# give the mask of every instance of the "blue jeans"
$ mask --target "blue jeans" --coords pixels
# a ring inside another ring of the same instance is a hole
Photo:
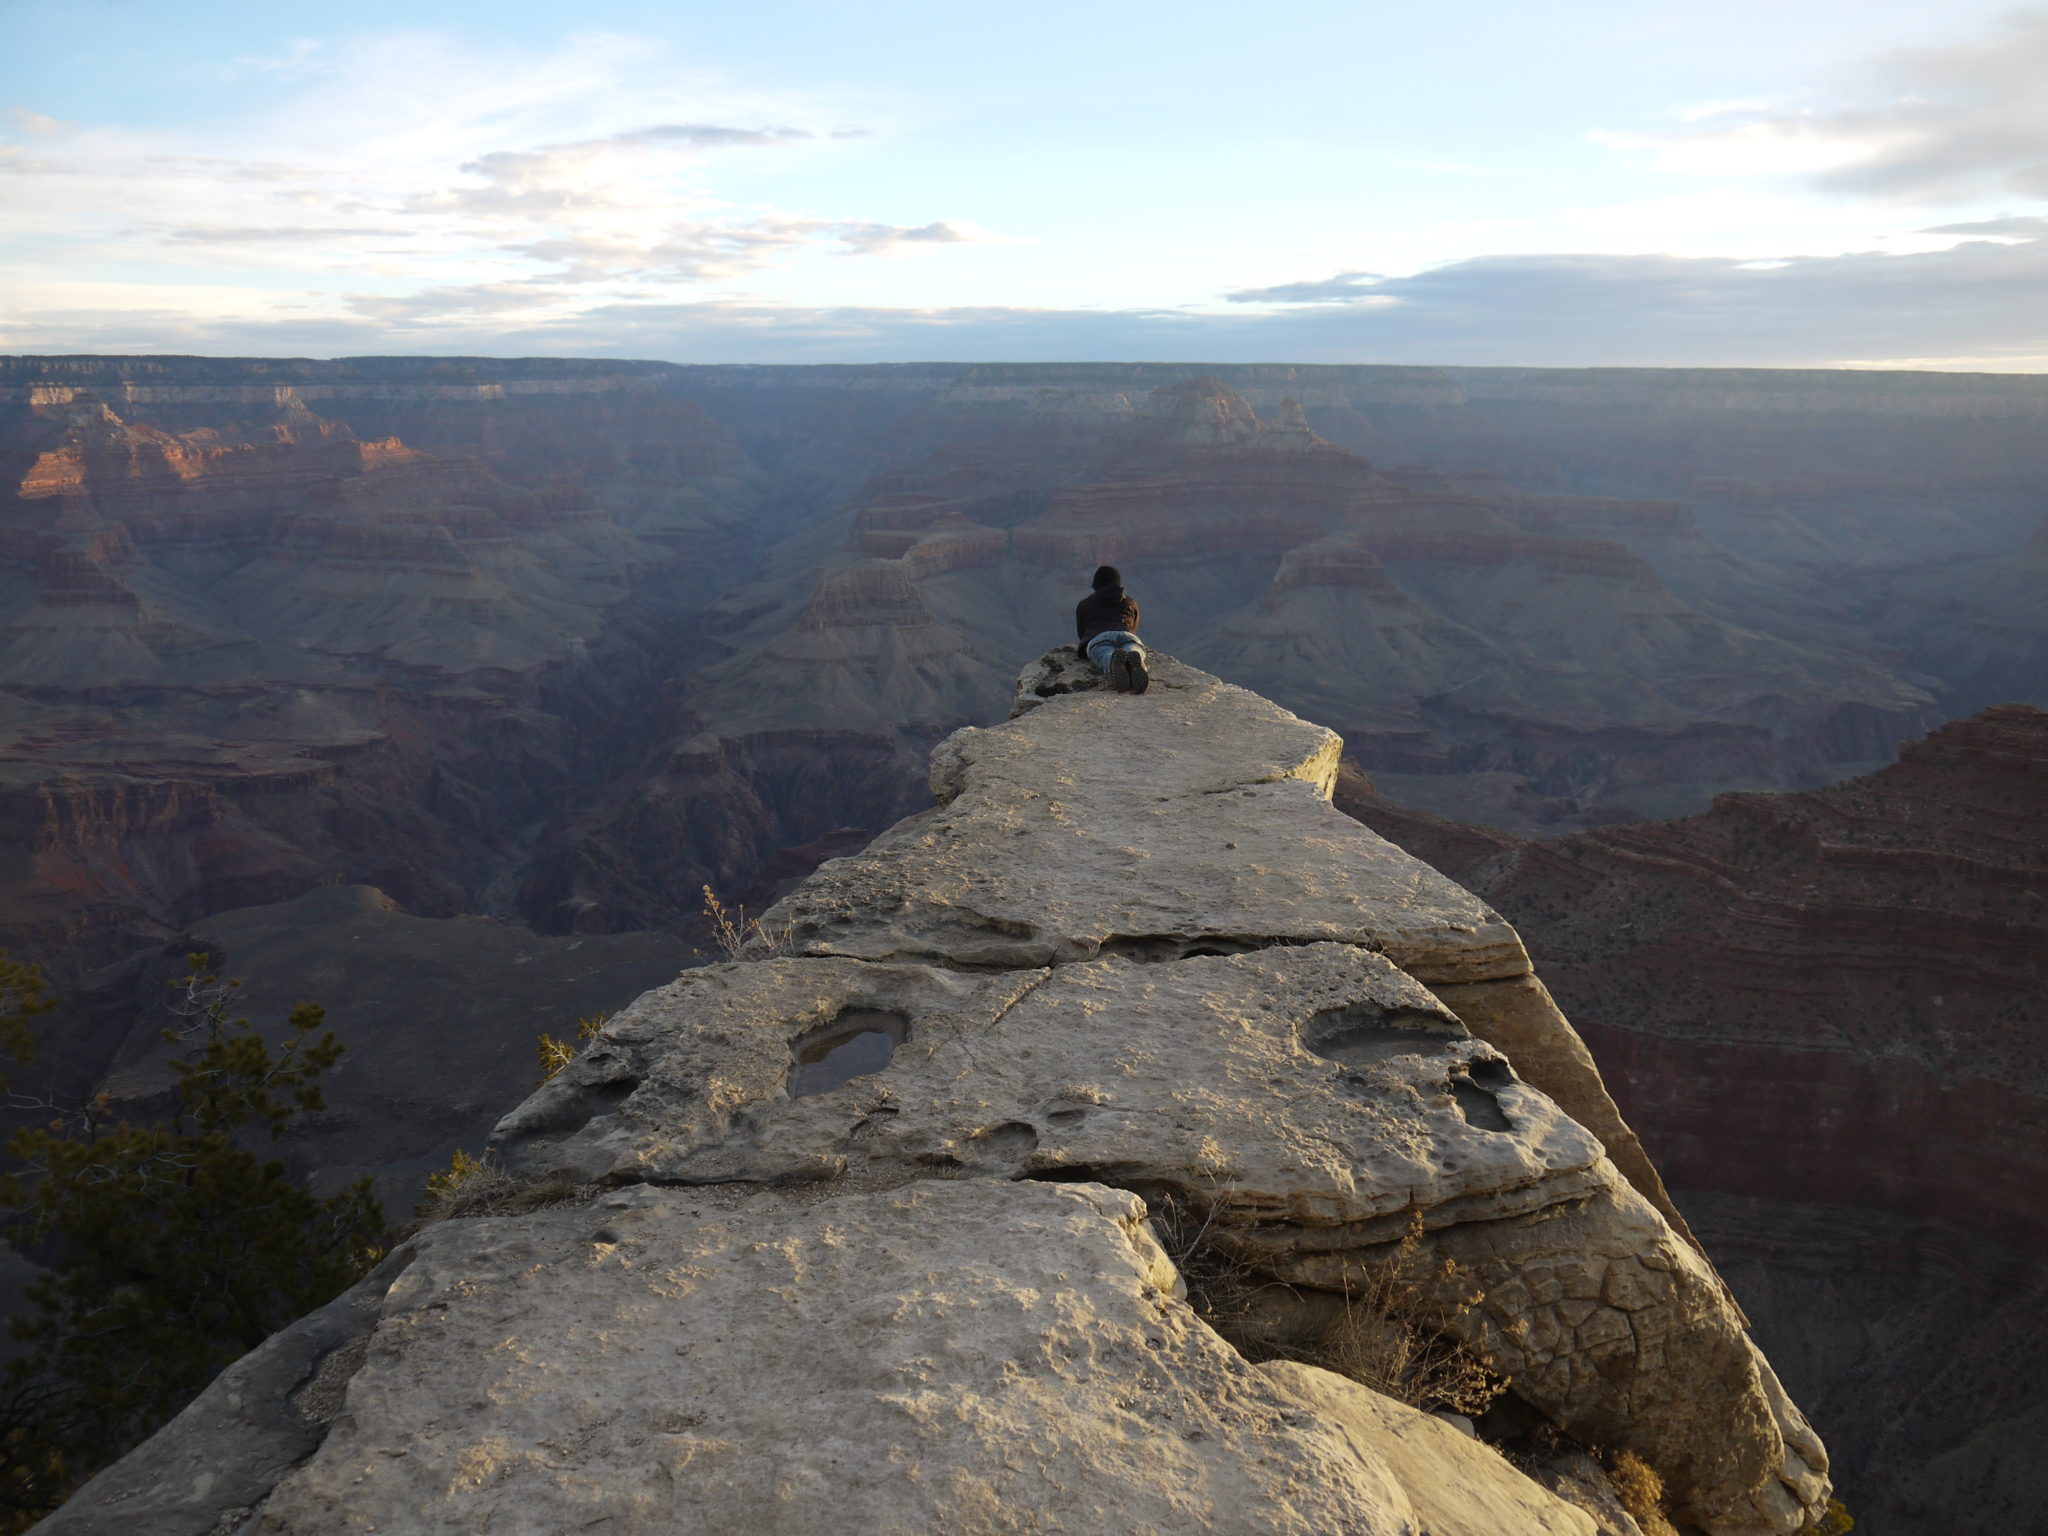
[[[1111,657],[1115,652],[1126,649],[1136,650],[1141,660],[1144,655],[1144,649],[1137,635],[1126,631],[1106,631],[1093,636],[1087,643],[1086,652],[1088,659],[1098,670],[1107,673]]]

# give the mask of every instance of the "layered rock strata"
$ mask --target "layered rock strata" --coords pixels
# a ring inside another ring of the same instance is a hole
[[[141,1451],[85,1489],[49,1530],[262,1531],[818,1530],[1359,1532],[1631,1531],[1555,1438],[1642,1457],[1663,1477],[1676,1516],[1715,1536],[1792,1536],[1826,1501],[1826,1455],[1749,1341],[1712,1268],[1615,1165],[1607,1141],[1634,1148],[1569,1027],[1533,986],[1519,940],[1488,908],[1329,806],[1339,742],[1263,700],[1161,656],[1146,697],[1107,694],[1066,653],[1027,671],[1011,723],[957,734],[933,758],[938,805],[816,873],[767,916],[756,953],[648,992],[494,1133],[506,1169],[545,1188],[599,1190],[592,1203],[431,1226],[385,1275],[308,1322],[322,1346],[280,1335]],[[1257,1327],[1279,1353],[1354,1314],[1375,1275],[1417,1242],[1433,1259],[1409,1315],[1509,1380],[1510,1419],[1551,1436],[1547,1488],[1492,1446],[1316,1364],[1250,1361],[1196,1313],[1147,1219],[1161,1201],[1193,1214],[1206,1249],[1256,1277]],[[273,1466],[282,1404],[251,1410],[254,1381],[297,1357],[332,1428],[281,1478],[235,1476],[234,1444]],[[1509,1018],[1529,1050],[1504,1053],[1467,1023]],[[229,1464],[227,1478],[193,1478],[204,1453]],[[1590,1106],[1582,1124],[1543,1085]]]
[[[2036,1320],[2048,1280],[2048,1082],[2040,1047],[2048,1016],[2048,711],[2006,703],[1940,728],[1876,773],[1801,795],[1724,795],[1707,814],[1535,841],[1445,823],[1392,802],[1348,772],[1337,802],[1510,914],[1655,1154],[1791,1385],[1826,1433],[1858,1519],[1903,1536],[1947,1536],[2025,1528],[2048,1503],[2038,1391],[2048,1352]]]
[[[108,382],[107,393],[52,383],[0,404],[0,851],[0,944],[35,957],[68,987],[93,968],[221,908],[280,900],[337,880],[377,884],[414,911],[439,916],[511,903],[494,885],[599,762],[632,761],[690,619],[745,550],[755,487],[728,432],[640,379],[618,377],[555,393],[472,387]]]

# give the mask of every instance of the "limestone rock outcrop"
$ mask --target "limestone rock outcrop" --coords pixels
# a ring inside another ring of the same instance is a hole
[[[802,953],[1024,967],[1118,954],[1157,959],[1331,940],[1379,951],[1442,998],[1596,1136],[1639,1191],[1683,1227],[1636,1138],[1617,1113],[1583,1045],[1555,1009],[1511,927],[1469,893],[1336,810],[1330,800],[1341,740],[1259,697],[1158,653],[1141,751],[1125,738],[1130,719],[1070,646],[1025,669],[1014,706],[1029,728],[963,729],[933,752],[934,809],[903,821],[857,855],[832,861],[766,916],[764,925]]]
[[[1594,1536],[1594,1521],[1449,1426],[1322,1370],[1251,1366],[1190,1314],[1136,1196],[1100,1186],[926,1182],[865,1196],[631,1188],[578,1208],[443,1225],[423,1236],[382,1299],[340,1413],[316,1451],[257,1502],[234,1509],[226,1526],[275,1536],[372,1530],[546,1536],[597,1525],[624,1533],[1005,1532],[1206,1530],[1238,1536],[1389,1536],[1423,1529],[1441,1536]],[[197,1442],[176,1456],[172,1432],[155,1445],[147,1483],[124,1486],[118,1467],[42,1528],[48,1535],[119,1527],[138,1536],[205,1530],[192,1486],[214,1480]],[[224,1403],[202,1402],[209,1424],[232,1423]]]
[[[1826,1454],[1751,1343],[1714,1270],[1658,1208],[1664,1196],[1567,1023],[1534,985],[1518,938],[1489,908],[1330,806],[1337,738],[1164,655],[1143,698],[1105,692],[1067,651],[1026,671],[1013,721],[955,735],[933,755],[934,807],[816,872],[767,915],[751,951],[642,995],[493,1133],[503,1170],[559,1206],[431,1225],[376,1288],[374,1325],[334,1372],[346,1392],[319,1447],[222,1527],[297,1536],[356,1530],[888,1531],[1565,1532],[1621,1529],[1571,1477],[1602,1477],[1578,1447],[1635,1454],[1660,1474],[1675,1516],[1714,1536],[1794,1536],[1826,1503]],[[1315,1362],[1333,1328],[1384,1326],[1375,1280],[1422,1254],[1398,1324],[1460,1350],[1497,1383],[1478,1438]],[[172,1474],[221,1416],[203,1403],[81,1493],[50,1530],[98,1531],[118,1510],[201,1509]],[[1232,1334],[1191,1303],[1179,1265],[1222,1264],[1249,1278]],[[1642,1163],[1645,1189],[1616,1165],[1617,1147]],[[1169,1255],[1154,1219],[1178,1212]]]

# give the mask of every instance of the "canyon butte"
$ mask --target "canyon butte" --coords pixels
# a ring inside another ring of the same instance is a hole
[[[317,995],[358,1048],[292,1157],[325,1187],[367,1172],[401,1200],[531,1089],[533,1036],[627,1004],[703,957],[702,887],[818,924],[819,962],[966,971],[915,933],[932,915],[860,914],[806,875],[929,805],[927,754],[954,730],[1003,716],[1020,662],[1045,650],[1098,559],[1126,566],[1157,644],[1342,734],[1351,755],[1338,802],[1514,919],[1679,1196],[1668,1198],[1622,1114],[1549,1080],[1538,1038],[1509,1039],[1476,994],[1437,1001],[1595,1143],[1672,1233],[1697,1233],[1836,1452],[1836,1476],[1865,1530],[2004,1531],[2028,1512],[2026,1318],[2043,1257],[2031,1180],[2041,1052],[2040,824],[2041,753],[2030,717],[1983,707],[2048,703],[2048,384],[2035,378],[1872,373],[1059,365],[725,368],[563,361],[0,358],[0,806],[0,945],[44,964],[68,998],[38,1065],[50,1090],[159,1104],[169,1082],[151,1009],[190,949],[245,975],[259,1022]],[[1068,917],[1063,935],[963,963],[1012,971],[1152,963]],[[1257,952],[1382,943],[1362,930],[1276,942],[1269,915],[1174,960],[1202,972]],[[1013,1130],[963,1169],[1048,1185]],[[1232,1260],[1322,1291],[1332,1275],[1238,1246]],[[1949,719],[1890,779],[1858,780]],[[1107,1191],[1143,1184],[1116,1163],[1090,1168]],[[973,1137],[928,1111],[922,1135]]]

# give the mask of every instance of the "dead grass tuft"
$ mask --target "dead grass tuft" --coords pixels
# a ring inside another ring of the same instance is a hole
[[[520,1214],[579,1201],[594,1192],[593,1187],[580,1185],[563,1174],[537,1179],[517,1177],[504,1169],[487,1154],[477,1158],[457,1149],[448,1168],[428,1177],[424,1196],[414,1210],[420,1225],[446,1220]]]
[[[1215,1240],[1211,1216],[1173,1198],[1152,1200],[1154,1228],[1184,1277],[1191,1308],[1250,1360],[1290,1359],[1328,1369],[1424,1411],[1444,1409],[1476,1418],[1506,1390],[1509,1382],[1443,1330],[1484,1298],[1449,1258],[1425,1253],[1421,1216],[1417,1212],[1403,1238],[1376,1264],[1366,1285],[1347,1294],[1332,1318],[1295,1337],[1277,1336],[1268,1324],[1275,1304],[1299,1299],[1300,1292],[1224,1251]]]
[[[713,938],[727,961],[784,957],[796,953],[792,925],[786,924],[774,932],[764,928],[760,918],[748,918],[744,904],[728,909],[708,883],[702,889],[704,900],[702,914],[710,923]]]
[[[1636,1522],[1646,1536],[1677,1536],[1676,1530],[1668,1518],[1664,1484],[1660,1475],[1633,1451],[1623,1450],[1604,1458],[1608,1479],[1624,1509]]]

